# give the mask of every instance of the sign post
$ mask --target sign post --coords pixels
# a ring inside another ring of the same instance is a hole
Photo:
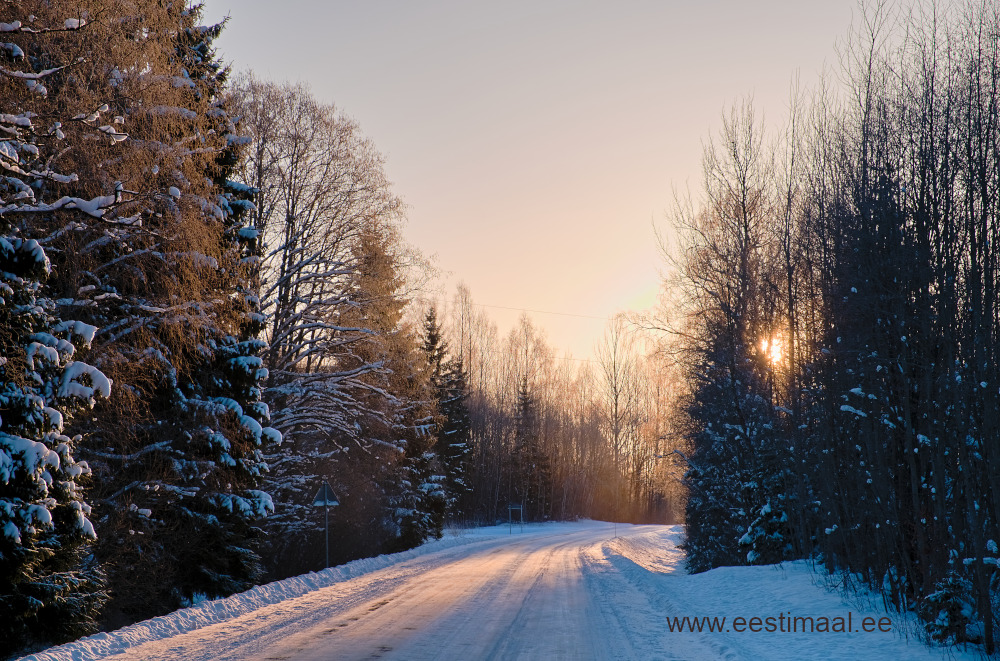
[[[512,514],[515,510],[518,512],[519,518],[520,531],[523,532],[523,508],[521,504],[511,502],[508,506],[508,513],[510,530],[509,534],[512,534],[513,518]]]
[[[328,515],[329,507],[338,506],[339,502],[328,481],[324,481],[314,497],[313,505],[317,507],[321,505],[324,507],[325,518],[326,560],[326,568],[329,568],[329,520]]]

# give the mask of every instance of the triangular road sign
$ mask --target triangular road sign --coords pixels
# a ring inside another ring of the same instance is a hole
[[[325,480],[315,495],[313,505],[316,506],[338,506],[339,502],[333,490],[328,481]]]

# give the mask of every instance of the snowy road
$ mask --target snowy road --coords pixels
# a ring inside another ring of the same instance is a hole
[[[315,574],[307,587],[292,579],[89,639],[36,655],[33,659],[225,660],[476,659],[838,659],[842,658],[927,659],[945,657],[893,632],[860,633],[670,632],[668,617],[765,617],[782,613],[835,617],[852,610],[855,618],[886,615],[873,607],[850,603],[818,586],[805,563],[789,563],[782,567],[726,568],[691,577],[683,573],[679,526],[618,526],[619,538],[614,540],[611,523],[581,522],[530,526],[510,536],[505,528],[480,529],[452,536],[407,553],[354,563]]]
[[[591,632],[607,630],[606,616],[591,577],[586,572],[588,549],[595,543],[593,530],[506,540],[501,547],[491,545],[417,574],[371,593],[361,586],[344,586],[351,593],[359,589],[367,594],[356,606],[335,609],[328,617],[250,658],[335,659],[509,659],[520,658],[547,659],[564,658],[598,659],[615,657],[608,639],[594,637]]]

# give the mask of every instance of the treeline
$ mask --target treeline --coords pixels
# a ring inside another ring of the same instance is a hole
[[[641,336],[621,318],[611,319],[594,361],[557,356],[541,332],[525,314],[504,339],[464,286],[460,286],[451,304],[450,351],[464,369],[472,440],[467,469],[472,490],[461,498],[460,517],[483,524],[508,519],[508,504],[521,504],[526,521],[580,517],[619,521],[670,523],[680,520],[683,501],[679,480],[681,469],[672,453],[676,420],[671,404],[677,395],[678,377],[664,362],[644,348]]]
[[[993,654],[1000,603],[1000,416],[1000,296],[1000,16],[992,3],[917,4],[903,15],[880,3],[868,8],[842,51],[841,85],[824,79],[810,96],[793,89],[790,118],[781,136],[771,142],[748,102],[725,114],[719,136],[707,145],[704,161],[704,192],[699,204],[680,203],[674,216],[681,241],[677,258],[678,316],[672,321],[690,388],[687,398],[687,550],[690,569],[811,557],[882,594],[896,608],[920,612],[934,640],[981,643]]]
[[[325,566],[323,509],[313,506],[314,493],[328,481],[341,501],[331,515],[331,562],[408,548],[441,534],[444,523],[496,523],[518,501],[528,520],[585,516],[666,521],[674,517],[680,501],[669,447],[673,382],[660,364],[646,358],[621,322],[612,326],[597,365],[557,358],[527,318],[505,341],[462,289],[451,309],[424,304],[427,264],[402,238],[403,206],[384,174],[382,158],[352,120],[312,96],[306,87],[231,76],[212,48],[224,25],[201,26],[198,5],[122,0],[6,2],[0,16],[0,471],[0,658],[249,588],[256,583]]]

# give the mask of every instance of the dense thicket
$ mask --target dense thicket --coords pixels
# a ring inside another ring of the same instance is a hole
[[[882,592],[896,607],[920,611],[938,640],[983,642],[992,654],[999,608],[1000,472],[997,436],[1000,256],[1000,57],[997,45],[1000,17],[991,4],[917,5],[909,15],[894,15],[881,6],[871,7],[844,50],[843,88],[823,84],[808,106],[793,94],[792,114],[781,140],[768,144],[748,105],[725,117],[721,134],[705,151],[705,195],[698,207],[681,205],[676,215],[682,239],[678,273],[685,300],[682,343],[691,390],[688,399],[688,554],[692,569],[811,555]]]

